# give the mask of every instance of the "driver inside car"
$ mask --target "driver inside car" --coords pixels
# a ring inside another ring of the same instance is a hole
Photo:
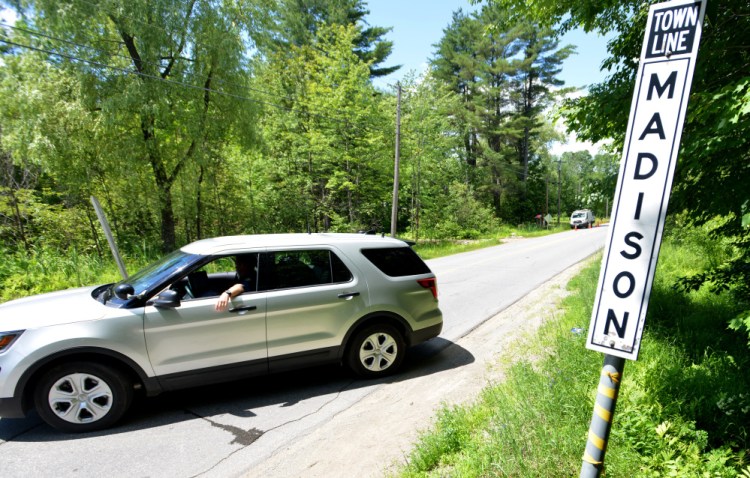
[[[234,297],[248,291],[253,290],[252,284],[255,274],[255,261],[256,255],[241,255],[235,257],[236,278],[237,282],[219,295],[218,299],[215,306],[215,311],[222,312],[227,310],[230,300]]]

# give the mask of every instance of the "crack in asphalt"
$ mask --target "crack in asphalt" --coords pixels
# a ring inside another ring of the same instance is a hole
[[[324,408],[335,401],[348,389],[357,381],[351,380],[350,382],[341,387],[331,399],[322,404],[316,409],[293,420],[290,420],[264,431],[254,428],[246,430],[234,426],[222,424],[201,415],[191,410],[185,410],[185,413],[206,421],[212,426],[228,432],[235,437],[229,444],[237,444],[241,445],[239,449],[234,450],[205,471],[195,474],[191,478],[199,477],[210,472],[235,454],[246,449],[265,434],[279,429],[293,423],[299,422],[318,413]],[[272,453],[272,456],[276,453]]]
[[[234,439],[230,443],[230,445],[235,444],[240,444],[243,448],[251,445],[261,437],[265,432],[256,428],[253,428],[246,430],[230,425],[222,424],[206,417],[203,417],[191,411],[187,410],[185,412],[208,422],[213,427],[221,429],[234,435]]]

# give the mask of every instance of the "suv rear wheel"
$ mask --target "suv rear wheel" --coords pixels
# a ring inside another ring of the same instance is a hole
[[[366,327],[358,332],[351,341],[347,356],[348,365],[357,375],[367,378],[374,378],[387,375],[396,371],[403,360],[406,348],[404,339],[401,334],[395,327],[385,324],[378,324]]]
[[[37,411],[43,420],[58,430],[75,433],[93,431],[109,427],[122,417],[132,401],[133,391],[127,378],[118,370],[94,363],[80,362],[72,362],[59,365],[51,369],[43,376],[35,390],[34,398]]]

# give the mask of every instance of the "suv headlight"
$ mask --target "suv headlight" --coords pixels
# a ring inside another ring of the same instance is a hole
[[[12,332],[4,332],[0,333],[0,353],[7,351],[15,341],[24,331],[14,331]]]

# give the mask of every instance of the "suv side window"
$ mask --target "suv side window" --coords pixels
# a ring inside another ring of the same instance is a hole
[[[257,253],[248,253],[234,256],[220,256],[189,273],[174,284],[172,288],[179,291],[184,299],[193,299],[211,297],[216,297],[224,291],[237,283],[243,283],[246,292],[254,292],[257,282],[256,274],[257,268]],[[239,278],[238,274],[237,261],[243,261],[246,265],[246,277]]]
[[[431,272],[429,268],[416,253],[409,247],[397,247],[391,248],[361,249],[362,254],[383,273],[391,277],[400,277],[404,276],[425,274]]]
[[[259,290],[271,290],[282,289],[347,282],[351,281],[353,277],[350,271],[340,259],[332,252],[328,250],[294,250],[270,252],[261,254],[259,277]]]

